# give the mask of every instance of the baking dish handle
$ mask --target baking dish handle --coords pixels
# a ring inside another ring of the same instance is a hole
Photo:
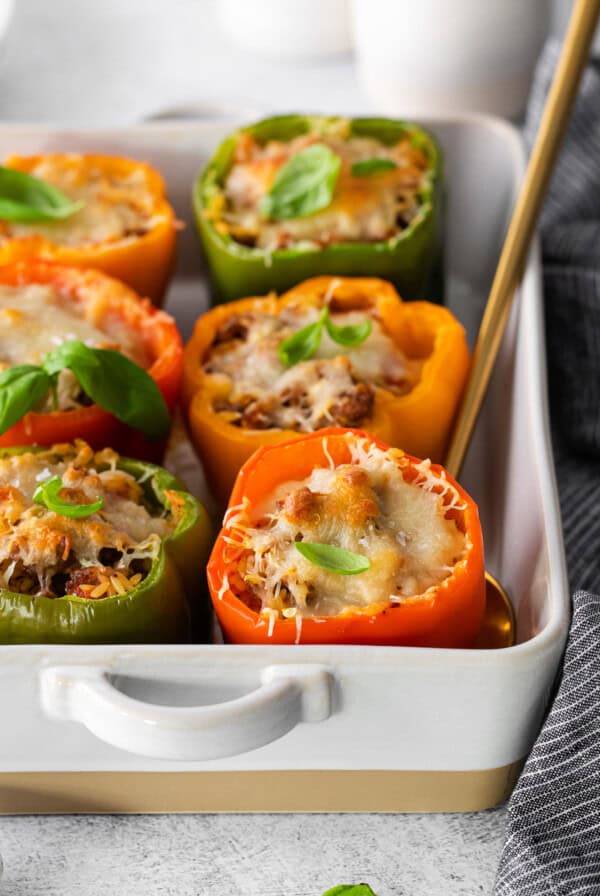
[[[266,745],[288,732],[300,722],[319,722],[330,716],[332,675],[325,667],[314,664],[297,665],[281,664],[262,669],[259,688],[246,695],[226,702],[192,707],[163,706],[134,699],[118,690],[113,681],[114,675],[107,668],[71,665],[47,667],[41,670],[40,677],[42,708],[53,719],[79,721],[100,739],[112,745],[137,754],[159,759],[182,760],[206,760],[231,756]]]

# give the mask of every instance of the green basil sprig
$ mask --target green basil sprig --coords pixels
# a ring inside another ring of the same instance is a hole
[[[156,383],[148,373],[121,353],[107,349],[90,348],[79,340],[69,340],[47,354],[40,365],[18,365],[0,373],[0,434],[4,433],[37,405],[48,391],[56,389],[57,378],[61,370],[68,369],[73,372],[86,395],[94,402],[128,425],[143,432],[149,439],[160,439],[168,434],[170,423],[169,412]]]
[[[325,318],[325,326],[329,336],[335,342],[343,346],[351,348],[360,344],[366,340],[370,334],[372,329],[372,320],[368,318],[361,322],[353,325],[337,326],[333,324],[328,315]]]
[[[321,341],[323,324],[328,313],[327,305],[321,312],[316,321],[302,328],[281,342],[278,347],[279,358],[284,365],[290,367],[313,356],[318,350]]]
[[[356,177],[370,176],[374,174],[396,169],[398,167],[396,163],[390,159],[378,158],[371,158],[354,163],[351,167],[351,174]]]
[[[38,404],[47,393],[50,387],[49,378],[43,369],[34,365],[19,365],[0,372],[0,434],[4,433],[21,419],[34,407]]]
[[[307,360],[315,355],[319,348],[324,326],[333,341],[348,348],[354,347],[365,341],[371,333],[372,327],[372,321],[368,318],[355,325],[338,326],[334,325],[329,316],[329,307],[325,306],[316,321],[297,331],[289,337],[281,342],[278,348],[279,358],[284,365],[290,367],[303,360]]]
[[[377,896],[375,894],[368,884],[360,883],[362,884],[346,885],[339,885],[332,888],[325,892],[322,896]]]
[[[73,504],[60,498],[59,493],[63,486],[60,476],[56,475],[38,485],[33,495],[34,502],[45,505],[48,509],[60,515],[76,519],[88,517],[100,510],[103,506],[104,502],[103,498],[98,498],[95,502],[88,504]]]
[[[328,206],[332,200],[341,165],[340,157],[324,144],[314,144],[294,155],[280,168],[267,195],[262,198],[259,204],[259,211],[266,219],[283,220],[307,216]]]
[[[299,553],[312,563],[330,572],[341,575],[353,575],[361,573],[369,569],[371,564],[367,557],[333,545],[300,541],[294,544]]]
[[[0,220],[22,223],[30,223],[48,220],[59,220],[67,218],[82,208],[85,203],[72,201],[58,189],[42,180],[31,175],[5,166],[0,166]]]

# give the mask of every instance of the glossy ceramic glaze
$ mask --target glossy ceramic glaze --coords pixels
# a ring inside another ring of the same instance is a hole
[[[534,248],[505,339],[498,367],[466,462],[463,483],[479,502],[485,535],[487,568],[505,585],[517,616],[517,645],[503,649],[453,650],[328,646],[244,647],[219,644],[178,646],[0,647],[0,689],[4,733],[0,743],[0,811],[100,811],[358,809],[474,809],[504,799],[539,729],[567,632],[569,607],[559,514],[548,432],[539,258]],[[471,117],[429,122],[445,152],[447,185],[447,259],[449,303],[474,334],[496,261],[509,209],[524,168],[524,153],[517,132],[499,120]],[[190,209],[190,187],[195,174],[225,134],[222,124],[152,125],[116,131],[73,132],[17,127],[0,128],[0,155],[55,150],[112,152],[146,159],[163,171],[177,214],[187,225],[181,236],[178,273],[167,304],[186,336],[208,302],[208,290]],[[177,444],[169,460],[201,497],[206,486],[184,443]]]

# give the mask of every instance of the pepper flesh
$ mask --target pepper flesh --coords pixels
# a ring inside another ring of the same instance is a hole
[[[226,302],[251,294],[258,295],[273,290],[280,292],[316,274],[360,275],[366,273],[390,280],[407,299],[424,299],[434,275],[438,274],[441,255],[441,194],[442,160],[440,148],[430,134],[413,124],[382,118],[365,118],[347,119],[300,115],[274,116],[236,132],[223,142],[194,185],[193,200],[198,230],[209,264],[217,298]],[[261,143],[273,140],[288,141],[302,134],[344,122],[348,123],[350,136],[373,137],[389,145],[407,136],[425,153],[429,161],[428,177],[419,194],[420,208],[416,217],[404,230],[384,241],[335,243],[322,248],[293,247],[269,252],[244,245],[218,230],[210,214],[211,203],[219,193],[232,163],[237,142],[241,135],[248,134]]]
[[[12,155],[5,161],[6,166],[29,174],[43,161],[50,160],[67,168],[83,164],[84,170],[98,169],[110,176],[128,177],[137,172],[142,172],[149,192],[153,199],[152,225],[145,233],[121,239],[80,246],[59,245],[40,235],[12,238],[0,243],[0,265],[37,258],[84,268],[94,268],[126,283],[141,296],[149,297],[156,306],[162,303],[174,267],[176,244],[176,224],[174,212],[166,198],[164,181],[159,173],[147,163],[124,158],[101,155],[72,156],[68,154],[47,154],[31,156]]]
[[[438,465],[431,465],[431,471],[437,477],[443,477],[458,493],[465,508],[458,512],[468,543],[466,555],[458,561],[450,575],[424,597],[418,597],[396,606],[377,607],[372,611],[334,616],[304,617],[299,633],[295,619],[279,618],[269,620],[253,610],[241,599],[242,589],[229,583],[237,581],[237,559],[228,559],[229,515],[217,539],[207,566],[208,582],[214,609],[226,639],[232,643],[255,644],[367,644],[371,645],[464,648],[473,646],[483,620],[485,605],[485,587],[483,541],[477,506],[467,493]],[[348,438],[365,439],[386,452],[389,446],[361,431],[332,428],[278,445],[260,448],[239,472],[228,506],[235,509],[245,504],[251,511],[283,483],[302,480],[310,475],[314,468],[349,463],[351,459]],[[420,461],[399,451],[399,462],[412,468]]]
[[[280,297],[249,298],[216,307],[200,318],[184,351],[183,396],[191,437],[205,468],[210,487],[221,500],[226,501],[239,469],[257,448],[299,437],[299,433],[284,429],[252,430],[233,425],[212,406],[221,393],[215,382],[204,372],[202,364],[220,326],[234,315],[250,312],[260,312],[276,315],[287,306],[321,307],[326,296],[332,294],[338,310],[365,309],[375,314],[394,343],[410,358],[425,359],[419,381],[408,394],[398,396],[379,387],[375,389],[374,413],[362,425],[374,436],[394,446],[438,462],[443,459],[452,424],[469,369],[469,357],[464,328],[445,307],[425,302],[404,303],[390,284],[374,278],[349,278],[317,277],[297,286]]]
[[[26,595],[0,588],[0,644],[43,643],[165,643],[189,640],[192,622],[196,622],[194,635],[199,640],[210,640],[208,602],[197,571],[208,555],[212,541],[212,527],[205,509],[195,498],[183,490],[180,482],[164,469],[141,461],[121,458],[117,466],[136,477],[154,500],[166,508],[168,500],[167,492],[174,493],[183,503],[182,513],[174,533],[163,540],[149,572],[139,585],[123,594],[94,600],[71,595],[55,598]],[[0,450],[0,458],[42,449],[25,446]]]
[[[0,267],[0,285],[22,287],[34,284],[48,285],[59,291],[63,300],[72,303],[74,314],[88,305],[101,308],[100,317],[117,315],[133,330],[146,350],[151,362],[147,372],[156,382],[170,411],[174,410],[178,397],[182,367],[182,341],[175,323],[171,317],[153,306],[147,299],[143,300],[125,285],[97,271],[80,269],[41,261],[31,261]],[[153,460],[160,460],[165,448],[164,442],[150,442],[140,433],[127,426],[96,404],[71,410],[42,413],[31,412],[0,436],[0,447],[34,444],[47,446],[80,438],[96,449],[109,446],[122,453]]]

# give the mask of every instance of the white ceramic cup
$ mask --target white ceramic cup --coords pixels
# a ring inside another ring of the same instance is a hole
[[[351,48],[348,0],[218,0],[218,17],[222,28],[234,43],[243,49],[275,57],[300,59],[348,52]]]
[[[1,44],[8,30],[8,29],[14,8],[14,0],[0,0],[0,44]]]
[[[517,117],[523,110],[536,60],[550,25],[550,0],[421,0],[410,4],[405,0],[352,0],[351,17],[360,76],[364,87],[377,109],[387,114],[413,116],[425,114],[443,115],[467,111],[486,112],[508,117]]]

